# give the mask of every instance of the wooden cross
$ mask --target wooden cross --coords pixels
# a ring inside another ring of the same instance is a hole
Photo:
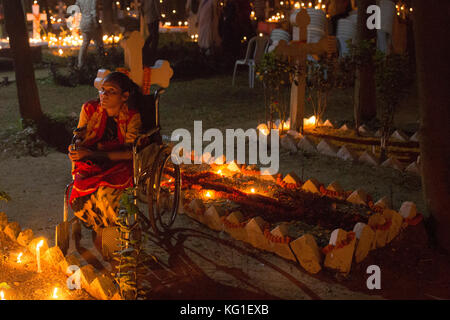
[[[137,84],[141,87],[143,82],[143,73],[142,52],[142,48],[145,42],[139,32],[133,31],[127,39],[122,40],[120,44],[124,50],[125,65],[130,69],[130,73],[129,77]]]
[[[39,5],[35,2],[32,6],[32,13],[27,13],[27,21],[32,21],[33,23],[33,39],[40,39],[40,21],[46,21],[48,16],[44,13],[45,14],[41,14],[39,11]]]
[[[308,54],[319,54],[326,53],[331,54],[336,52],[336,40],[334,36],[327,36],[323,38],[317,43],[306,43],[307,35],[307,27],[311,21],[307,10],[301,9],[296,16],[296,23],[299,28],[299,41],[290,41],[288,45],[285,40],[280,40],[275,50],[275,53],[284,57],[295,59],[300,69],[300,74],[296,77],[297,79],[298,85],[292,84],[291,93],[290,118],[290,130],[296,130],[303,134],[303,124],[305,99],[306,77],[306,60]]]
[[[133,31],[127,39],[121,41],[121,45],[124,49],[125,64],[130,71],[129,76],[138,86],[144,90],[147,85],[149,89],[150,85],[155,84],[166,89],[169,86],[170,80],[173,75],[173,70],[170,66],[169,62],[165,60],[157,60],[154,66],[148,69],[147,72],[148,79],[144,79],[144,73],[142,61],[142,49],[144,41],[138,31]],[[102,69],[98,70],[97,77],[94,82],[95,87],[100,90],[104,78],[109,74],[109,70]]]

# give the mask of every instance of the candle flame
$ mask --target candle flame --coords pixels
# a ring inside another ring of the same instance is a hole
[[[2,291],[0,291],[0,300],[6,300],[4,296],[4,292]]]
[[[220,174],[218,175],[222,174],[222,170],[219,169],[217,172],[217,174]]]
[[[309,118],[304,120],[304,125],[310,126],[315,125],[315,123],[316,119],[314,115]]]
[[[22,263],[21,258],[23,254],[21,251],[17,257],[17,263],[21,263],[21,261]]]
[[[255,193],[255,189],[253,188],[251,188],[251,193]]]
[[[205,196],[209,198],[213,196],[212,195],[210,191],[207,191],[205,195]]]
[[[36,247],[37,251],[41,246],[42,248],[44,241],[42,240],[40,240]]]
[[[53,296],[51,296],[55,299],[59,298],[58,297],[57,292],[58,288],[56,287],[55,287],[53,292]]]
[[[63,54],[63,50],[61,49],[58,50],[59,55],[62,55]]]
[[[263,135],[268,136],[269,134],[270,133],[268,128],[267,125],[263,124],[259,124],[257,128]]]

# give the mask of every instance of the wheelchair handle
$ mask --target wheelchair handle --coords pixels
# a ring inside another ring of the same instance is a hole
[[[156,123],[156,127],[159,127],[160,122],[159,109],[159,99],[161,95],[162,94],[166,91],[165,90],[164,88],[160,88],[156,90],[154,94],[155,102]]]

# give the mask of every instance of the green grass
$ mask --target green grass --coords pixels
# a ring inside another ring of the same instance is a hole
[[[228,72],[206,78],[197,78],[193,80],[173,80],[161,99],[160,111],[163,134],[169,135],[174,129],[181,128],[192,129],[194,120],[202,120],[204,130],[212,127],[221,129],[230,128],[241,128],[246,129],[255,126],[263,121],[265,116],[264,101],[264,94],[261,83],[257,81],[254,89],[248,88],[248,70],[244,67],[239,68],[235,87],[231,86],[232,67]],[[71,115],[77,117],[84,102],[97,96],[97,92],[93,85],[84,85],[73,88],[54,85],[47,66],[51,62],[56,63],[60,66],[63,73],[68,59],[52,55],[50,50],[43,50],[43,63],[36,66],[36,76],[42,110],[53,117],[57,118]],[[353,121],[353,89],[335,89],[330,93],[328,107],[325,113],[324,119],[330,119],[335,125]],[[18,130],[20,126],[20,119],[16,88],[14,83],[6,87],[0,87],[0,132],[7,130]],[[411,132],[417,130],[419,117],[416,92],[414,89],[401,104],[395,118],[396,126]],[[185,35],[175,33],[171,34],[161,34],[159,46],[181,45],[189,40]],[[0,72],[0,78],[7,75],[12,81],[15,77],[14,72]],[[314,113],[312,109],[307,103],[304,116],[308,117]],[[75,50],[67,53],[75,56],[79,52]]]
[[[97,90],[92,86],[79,86],[75,88],[63,87],[51,83],[51,78],[38,78],[37,83],[42,111],[56,118],[73,114],[78,116],[82,104],[89,99],[96,96]],[[20,130],[20,120],[19,107],[17,95],[17,90],[15,84],[8,85],[10,86],[0,88],[0,131],[7,130]]]

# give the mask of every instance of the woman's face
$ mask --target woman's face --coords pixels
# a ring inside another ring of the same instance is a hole
[[[109,116],[116,116],[119,112],[121,106],[128,100],[129,92],[122,92],[121,88],[116,84],[112,82],[104,82],[99,92],[100,96],[100,101],[102,106],[106,111]]]

